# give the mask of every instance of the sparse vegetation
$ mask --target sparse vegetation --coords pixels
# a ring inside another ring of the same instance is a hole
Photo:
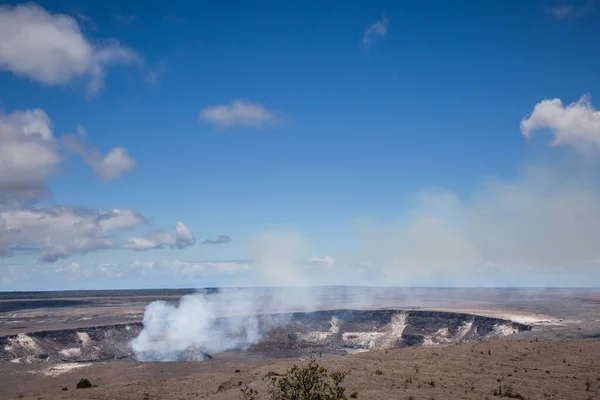
[[[76,389],[82,389],[96,387],[86,378],[81,378],[77,384],[76,387]]]
[[[591,386],[591,382],[592,383],[589,377],[587,377],[585,383],[586,391],[589,391]]]
[[[511,385],[504,385],[497,388],[496,388],[491,392],[495,396],[507,398],[513,398],[521,400],[525,400],[525,397],[516,391],[515,390]]]
[[[313,359],[305,366],[299,367],[295,365],[288,369],[284,375],[279,376],[271,375],[267,375],[266,379],[269,386],[269,398],[272,400],[286,400],[290,399],[301,400],[347,400],[346,393],[346,389],[342,383],[349,371],[338,371],[330,373],[326,368],[321,366]],[[358,397],[358,392],[353,392],[351,397],[354,398]],[[243,400],[253,400],[258,397],[251,397]],[[256,391],[251,394],[257,396]],[[355,393],[356,397],[352,397]]]
[[[240,389],[241,394],[240,395],[240,399],[243,400],[257,400],[258,398],[258,392],[257,390],[246,385],[244,388]]]

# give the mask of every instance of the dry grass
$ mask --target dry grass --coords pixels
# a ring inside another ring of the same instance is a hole
[[[331,370],[350,370],[345,382],[348,394],[358,392],[358,398],[375,400],[412,398],[419,399],[500,399],[499,389],[514,398],[537,399],[600,399],[600,341],[538,341],[497,340],[488,342],[470,343],[445,347],[413,348],[363,353],[352,356],[322,359],[318,362]],[[96,399],[239,399],[240,389],[246,385],[263,393],[268,392],[263,378],[269,373],[282,374],[292,365],[302,362],[298,360],[261,360],[257,361],[213,361],[201,363],[148,363],[118,362],[94,365],[53,378],[26,372],[33,366],[8,363],[0,363],[0,398],[17,398],[21,392],[25,398]],[[82,373],[100,386],[86,391],[61,391],[64,386],[72,387]]]

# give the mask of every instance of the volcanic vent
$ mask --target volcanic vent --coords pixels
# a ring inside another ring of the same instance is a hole
[[[202,361],[217,357],[304,357],[316,354],[326,355],[344,355],[362,351],[413,346],[432,346],[506,336],[520,331],[531,330],[530,326],[501,319],[460,313],[429,311],[376,310],[372,311],[336,310],[300,313],[268,314],[244,317],[244,324],[234,324],[236,329],[226,330],[230,346],[212,355],[210,345],[203,346],[201,342],[197,345],[180,348],[176,354],[167,359],[149,354],[132,354],[132,341],[139,336],[143,328],[142,324],[128,324],[14,335],[0,338],[0,359],[18,362],[48,361],[53,362],[83,362],[121,359],[126,360],[181,361]],[[232,318],[217,318],[214,324],[222,327],[230,325]],[[253,334],[249,336],[247,330],[252,328]]]

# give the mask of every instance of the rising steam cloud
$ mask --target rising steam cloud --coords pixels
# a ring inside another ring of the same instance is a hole
[[[144,317],[144,329],[138,337],[133,341],[132,347],[138,361],[166,361],[189,360],[204,361],[206,353],[218,352],[236,348],[243,348],[248,345],[257,342],[260,337],[258,330],[258,320],[254,314],[255,305],[251,298],[244,298],[241,292],[228,294],[226,302],[224,296],[219,294],[214,295],[198,294],[183,296],[178,305],[169,304],[163,301],[155,301],[147,307]],[[217,317],[231,317],[222,320]]]
[[[563,278],[584,277],[577,283],[593,282],[599,276],[600,192],[597,156],[600,151],[600,112],[593,108],[588,96],[565,107],[559,99],[541,101],[521,123],[521,133],[528,139],[541,133],[550,133],[552,160],[525,164],[516,179],[488,179],[479,184],[470,197],[448,191],[420,192],[413,197],[414,202],[393,221],[368,221],[360,225],[356,245],[343,256],[316,258],[309,253],[309,243],[299,232],[267,232],[256,237],[249,246],[256,286],[311,286],[327,284],[368,284],[396,286],[418,285],[424,282],[438,286],[475,285],[546,286],[556,282],[564,286]],[[156,302],[149,305],[144,318],[144,330],[132,344],[139,360],[177,360],[190,351],[210,353],[247,346],[260,340],[262,334],[257,313],[267,309],[272,312],[312,310],[324,304],[324,298],[315,289],[300,291],[288,290],[254,296],[244,291],[224,291],[214,296],[199,294],[184,297],[178,306]],[[493,281],[503,274],[510,277],[510,281]],[[239,318],[217,319],[226,315],[235,315]]]
[[[204,361],[207,355],[233,349],[244,350],[253,344],[258,343],[267,330],[287,321],[285,317],[261,319],[260,313],[302,312],[314,309],[322,297],[318,289],[303,288],[282,290],[275,288],[256,289],[222,289],[217,293],[199,293],[183,296],[177,305],[167,303],[163,301],[156,301],[147,306],[144,318],[144,330],[131,343],[137,361]]]

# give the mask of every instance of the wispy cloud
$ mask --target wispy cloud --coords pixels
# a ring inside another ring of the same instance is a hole
[[[225,128],[237,126],[245,126],[258,129],[263,128],[278,121],[274,114],[262,105],[244,100],[233,100],[230,104],[216,105],[210,105],[200,111],[199,118],[220,128]]]
[[[361,46],[363,50],[368,51],[373,44],[377,41],[387,36],[388,30],[388,20],[386,16],[382,19],[377,21],[367,28],[364,34],[361,42]]]
[[[164,61],[159,62],[156,66],[147,68],[146,74],[145,76],[146,82],[150,84],[150,85],[154,85],[158,84],[161,79],[166,73],[168,69],[168,65],[166,61],[162,60]]]
[[[326,255],[327,256],[319,257],[313,257],[309,259],[309,263],[312,265],[323,266],[329,266],[334,264],[335,260],[331,257]]]
[[[228,243],[232,241],[231,237],[223,235],[221,235],[215,240],[211,240],[207,239],[202,242],[202,244],[223,244]]]
[[[165,248],[185,248],[196,243],[195,237],[189,228],[181,222],[178,222],[176,226],[176,235],[166,232],[159,232],[153,238],[148,238],[133,236],[128,237],[127,242],[124,247],[131,250],[141,251]]]
[[[546,7],[546,12],[552,15],[558,19],[564,19],[581,17],[586,15],[592,11],[594,4],[595,0],[585,0],[583,4],[575,2],[576,1],[567,2],[550,7]]]
[[[121,146],[114,147],[105,154],[103,154],[96,148],[89,145],[86,141],[87,132],[83,126],[77,126],[77,135],[71,134],[66,134],[61,137],[61,141],[64,148],[81,156],[88,165],[92,167],[98,176],[106,180],[113,180],[120,179],[122,175],[132,170],[137,166],[137,162],[129,156],[127,149]]]

